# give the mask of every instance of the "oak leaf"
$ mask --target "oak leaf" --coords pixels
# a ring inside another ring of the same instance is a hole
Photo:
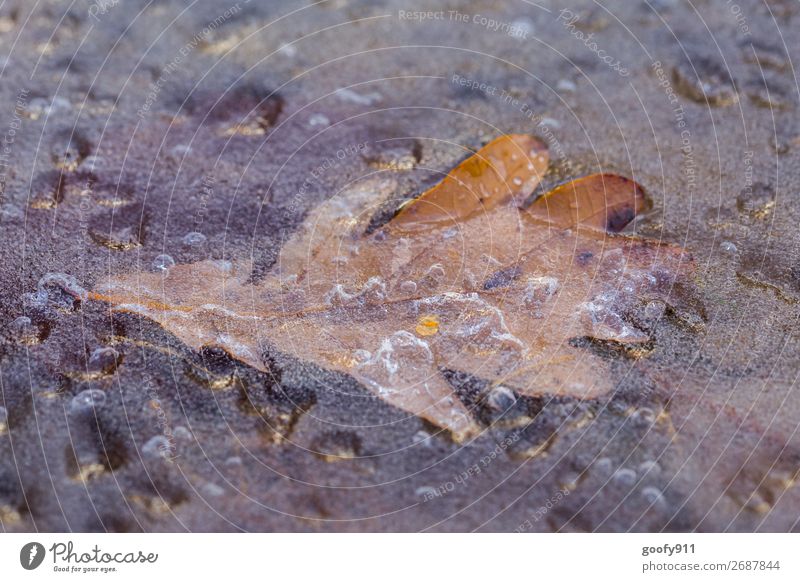
[[[167,274],[137,273],[115,276],[97,286],[91,297],[111,303],[114,309],[139,313],[157,322],[195,350],[211,345],[258,369],[267,370],[262,355],[266,346],[353,376],[382,400],[450,431],[458,441],[480,429],[445,377],[444,371],[461,371],[531,396],[558,395],[586,399],[598,397],[614,389],[606,361],[574,340],[585,339],[631,346],[647,344],[651,336],[627,316],[633,307],[655,299],[668,301],[671,286],[692,264],[681,248],[616,233],[646,207],[642,188],[627,178],[605,174],[588,175],[558,187],[524,207],[549,166],[546,146],[527,134],[499,137],[455,167],[438,185],[400,207],[394,218],[380,228],[370,228],[373,211],[396,195],[394,183],[371,178],[338,193],[311,212],[296,233],[281,249],[279,260],[265,278],[253,283],[250,261],[206,261],[172,267]]]

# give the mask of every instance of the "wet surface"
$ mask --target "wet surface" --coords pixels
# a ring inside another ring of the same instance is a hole
[[[4,531],[340,530],[713,531],[797,531],[800,506],[797,378],[800,286],[797,267],[800,173],[798,90],[791,63],[800,50],[794,3],[743,3],[737,16],[725,2],[577,3],[567,15],[552,3],[455,2],[438,19],[411,15],[425,6],[343,0],[305,6],[281,2],[239,3],[118,3],[101,12],[59,3],[7,3],[0,9],[4,152],[0,209],[0,389],[0,521]],[[399,206],[433,187],[471,153],[504,133],[537,136],[549,151],[550,165],[522,207],[571,180],[599,172],[635,180],[649,201],[640,211],[606,213],[602,228],[650,242],[645,255],[662,244],[692,256],[692,271],[665,280],[668,293],[643,294],[638,279],[631,291],[630,248],[614,249],[615,234],[586,241],[566,227],[536,246],[541,272],[481,254],[435,224],[439,247],[418,263],[387,229]],[[330,332],[324,343],[288,324],[264,330],[250,356],[192,341],[144,312],[113,312],[89,293],[110,280],[164,281],[193,265],[203,285],[232,274],[248,295],[241,301],[291,312],[308,301],[308,289],[282,269],[289,254],[316,272],[313,303],[339,307],[314,333]],[[511,295],[517,306],[501,308],[508,335],[527,344],[538,320],[605,388],[587,397],[553,389],[553,381],[503,382],[458,358],[472,348],[504,339],[496,313],[479,303],[485,294]],[[432,364],[445,393],[478,430],[460,438],[437,421],[378,396],[375,386],[397,386],[390,375],[416,371]],[[390,274],[405,265],[413,276],[393,278],[387,292],[420,299],[413,315],[363,309],[384,291],[364,266],[364,254]],[[357,218],[365,239],[347,238],[347,252],[309,242],[331,225],[331,211],[347,222],[353,207],[336,205],[354,191],[366,208]],[[570,333],[548,307],[570,292],[584,308]],[[604,288],[572,286],[564,265],[601,274]],[[482,313],[497,324],[459,335],[459,314]],[[304,253],[323,248],[324,269]],[[268,340],[295,331],[301,342]]]

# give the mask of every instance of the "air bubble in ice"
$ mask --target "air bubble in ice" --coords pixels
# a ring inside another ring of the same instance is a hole
[[[172,446],[168,438],[162,435],[156,435],[148,440],[142,447],[141,451],[144,457],[151,459],[164,459],[170,456],[172,450]]]
[[[662,491],[656,487],[649,486],[643,488],[641,492],[641,497],[647,502],[654,505],[660,505],[664,500]]]
[[[434,264],[429,267],[425,274],[426,275],[434,278],[440,280],[444,278],[446,273],[444,267],[439,264]]]
[[[378,277],[370,277],[364,285],[364,286],[361,290],[361,295],[368,301],[383,301],[386,297],[386,283],[384,283],[382,278]]]
[[[46,297],[47,302],[58,309],[70,311],[74,310],[81,301],[85,301],[88,296],[87,292],[77,281],[73,276],[63,273],[46,273],[39,281],[37,285],[38,293],[37,300]]]
[[[317,127],[318,126],[322,127],[326,127],[330,125],[330,121],[325,115],[319,114],[313,114],[309,119],[309,125],[313,127]]]
[[[28,114],[33,120],[38,119],[43,116],[48,117],[52,114],[59,114],[70,110],[72,105],[68,99],[59,96],[55,96],[50,100],[43,98],[35,98],[31,99],[27,108]]]
[[[174,428],[173,432],[173,436],[177,439],[184,440],[182,441],[190,442],[194,440],[194,438],[190,430],[184,426],[180,425]]]
[[[199,246],[205,243],[207,239],[205,235],[199,232],[190,232],[183,237],[183,243],[189,246]]]
[[[415,444],[421,444],[428,447],[432,445],[432,436],[427,432],[422,430],[415,433],[412,437],[412,442]]]
[[[602,474],[607,475],[611,472],[613,465],[612,460],[607,457],[603,457],[594,462],[594,468]]]
[[[426,500],[431,499],[441,494],[434,487],[428,486],[421,486],[416,489],[415,492],[416,495],[425,499]]]
[[[188,155],[193,149],[190,145],[186,144],[177,144],[171,148],[170,152],[174,157],[178,158],[182,158]]]
[[[337,284],[326,294],[324,299],[327,304],[333,307],[356,307],[378,302],[383,301],[386,297],[386,285],[382,278],[377,276],[369,279],[357,293],[350,293],[346,291],[343,285]]]
[[[511,408],[516,401],[516,396],[511,390],[503,386],[498,386],[491,390],[488,395],[486,402],[490,408],[496,411],[505,411]]]
[[[325,295],[324,299],[327,304],[336,307],[341,307],[350,305],[353,301],[355,295],[347,292],[342,284],[337,284]]]
[[[206,482],[202,487],[202,492],[207,496],[213,497],[217,497],[222,496],[225,492],[225,490],[219,486],[211,482]]]
[[[576,84],[570,80],[566,79],[562,79],[557,82],[556,88],[558,91],[565,92],[576,92],[577,88]]]
[[[116,369],[120,358],[119,354],[114,348],[108,347],[101,347],[94,350],[91,354],[88,361],[88,367],[90,371],[100,374],[112,374]]]
[[[295,56],[297,52],[297,48],[292,44],[287,43],[280,46],[278,52],[283,55],[290,58]]]
[[[96,389],[88,389],[79,393],[73,397],[70,403],[70,411],[77,413],[89,411],[103,406],[106,401],[106,394],[102,390]]]
[[[613,481],[617,484],[621,486],[629,487],[635,484],[637,479],[636,472],[631,469],[621,468],[616,471],[613,476]]]
[[[508,35],[521,40],[526,40],[530,34],[532,34],[534,30],[534,24],[528,17],[521,17],[514,20],[511,24]]]
[[[641,463],[638,468],[640,473],[643,475],[647,475],[649,474],[654,476],[659,474],[661,470],[660,465],[656,461],[648,460]]]
[[[408,280],[400,283],[400,291],[405,294],[412,294],[416,293],[417,289],[417,284],[413,281]]]
[[[165,273],[172,267],[175,265],[175,261],[170,255],[166,254],[160,254],[153,259],[152,267],[154,271]]]
[[[649,427],[655,423],[657,416],[655,412],[650,408],[646,407],[642,407],[634,411],[631,416],[632,421],[638,426]]]
[[[358,93],[350,89],[344,88],[336,92],[336,94],[341,100],[361,105],[369,106],[382,101],[383,98],[381,94],[374,92],[363,94]]]
[[[24,293],[22,296],[23,307],[27,310],[41,311],[48,306],[48,296],[46,292],[37,291],[32,293]]]
[[[542,307],[546,301],[556,293],[559,287],[559,280],[550,276],[539,276],[530,278],[527,283],[523,297],[525,304],[528,308],[536,310]]]
[[[99,156],[95,155],[90,155],[85,158],[83,163],[86,168],[89,172],[92,172],[103,169],[106,166],[105,159]],[[87,192],[85,189],[82,193]]]

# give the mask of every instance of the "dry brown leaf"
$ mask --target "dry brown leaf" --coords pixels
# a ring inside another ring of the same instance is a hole
[[[579,226],[609,232],[619,232],[639,213],[646,209],[646,201],[643,190],[633,181],[625,177],[608,174],[596,174],[571,181],[558,187],[536,200],[528,210],[530,214],[561,228],[575,228]]]
[[[524,395],[560,395],[581,398],[599,397],[614,388],[605,360],[570,341],[582,337],[634,346],[650,341],[647,332],[632,323],[627,314],[636,306],[653,299],[667,300],[672,284],[690,263],[680,248],[607,232],[619,230],[645,206],[641,189],[629,179],[607,175],[587,176],[553,190],[524,210],[517,205],[532,194],[547,167],[546,147],[530,136],[514,135],[498,138],[456,167],[440,184],[401,208],[392,222],[365,235],[373,211],[394,194],[394,183],[370,179],[339,193],[312,211],[292,239],[283,246],[276,267],[260,282],[252,283],[250,262],[207,261],[170,268],[168,275],[139,273],[116,276],[98,286],[92,297],[111,303],[115,309],[136,312],[155,320],[191,347],[217,346],[254,368],[267,369],[261,356],[266,345],[327,368],[349,373],[386,402],[426,419],[462,440],[479,429],[476,422],[445,379],[442,370],[462,371],[509,387]]]
[[[392,227],[402,231],[414,231],[433,226],[466,220],[481,213],[489,212],[499,205],[509,201],[515,190],[532,193],[548,166],[549,156],[545,145],[534,137],[526,135],[507,135],[494,140],[491,145],[468,158],[448,173],[442,181],[419,197],[405,204],[392,222]]]

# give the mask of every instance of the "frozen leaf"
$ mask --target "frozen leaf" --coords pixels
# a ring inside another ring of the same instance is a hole
[[[444,370],[464,372],[525,395],[560,395],[581,398],[599,397],[615,388],[604,359],[581,347],[584,339],[638,346],[651,340],[646,330],[638,328],[629,312],[654,299],[668,301],[671,285],[690,265],[682,249],[616,233],[644,207],[643,191],[631,180],[611,175],[594,175],[560,186],[525,209],[519,205],[533,193],[547,167],[547,151],[540,141],[526,135],[499,137],[456,167],[440,184],[400,208],[394,219],[381,228],[368,230],[374,211],[395,195],[396,182],[369,179],[337,194],[311,212],[292,238],[284,244],[274,269],[254,284],[249,261],[208,261],[171,267],[168,274],[142,272],[114,277],[95,288],[94,298],[153,319],[194,349],[212,345],[261,370],[267,367],[261,355],[267,347],[292,354],[323,367],[350,374],[384,401],[426,419],[462,439],[478,430],[477,422],[443,375]]]
[[[596,174],[577,179],[560,186],[538,199],[528,210],[530,214],[561,228],[585,227],[608,232],[619,232],[640,212],[645,209],[646,201],[643,191],[634,181],[620,176],[607,174]]]
[[[406,204],[391,223],[398,230],[409,231],[466,220],[479,214],[489,212],[499,205],[508,201],[517,193],[524,192],[531,193],[539,181],[540,177],[547,169],[549,157],[545,146],[538,140],[528,135],[507,135],[494,140],[491,145],[471,156],[456,167],[437,185],[419,197]]]

